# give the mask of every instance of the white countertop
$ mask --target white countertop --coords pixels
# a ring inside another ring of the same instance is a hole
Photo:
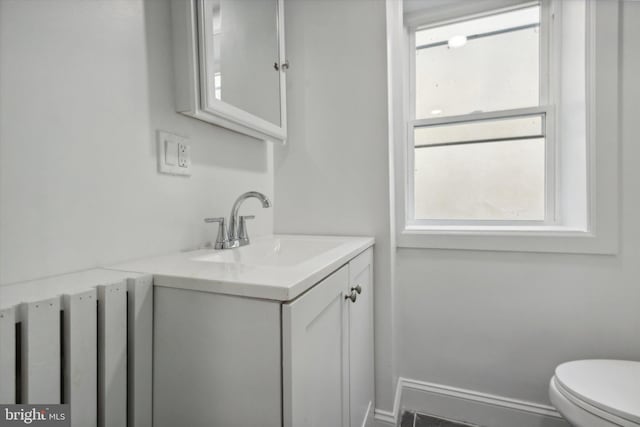
[[[372,237],[275,235],[255,238],[250,245],[238,249],[216,250],[207,249],[142,259],[106,267],[118,271],[154,274],[154,286],[168,287],[282,301],[291,301],[375,243]],[[259,257],[262,253],[266,254],[264,263]]]

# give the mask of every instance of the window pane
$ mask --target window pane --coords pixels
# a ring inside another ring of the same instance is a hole
[[[539,137],[543,136],[542,121],[542,115],[500,119],[484,120],[451,124],[432,125],[415,128],[415,138],[414,142],[415,146],[455,143],[471,141],[513,138]]]
[[[544,196],[545,192],[545,142],[543,138],[506,142],[482,143],[416,148],[415,152],[414,199],[416,219],[483,220],[544,220],[545,214]]]
[[[517,27],[539,24],[540,20],[540,10],[539,6],[534,6],[508,12],[491,15],[476,19],[469,20],[433,27],[416,32],[416,46],[428,45],[440,42],[446,42],[452,37],[461,34],[471,35],[476,34],[485,34],[490,32],[507,30]]]
[[[434,28],[416,31],[415,92],[416,119],[433,117],[439,115],[455,115],[535,106],[539,105],[539,5],[528,9],[527,19],[522,18],[522,11],[514,11]],[[462,47],[450,48],[447,43],[453,36],[467,36],[467,42]]]

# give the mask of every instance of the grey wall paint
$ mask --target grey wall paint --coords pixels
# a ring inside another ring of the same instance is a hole
[[[391,322],[391,260],[388,193],[388,151],[387,140],[385,3],[381,0],[329,1],[305,0],[286,1],[285,10],[287,55],[292,67],[287,71],[288,87],[289,141],[285,147],[274,147],[275,169],[275,187],[277,196],[275,230],[282,233],[365,235],[375,236],[375,326],[377,407],[391,408],[393,401]]]
[[[227,215],[235,197],[245,190],[254,189],[273,194],[272,146],[174,113],[169,0],[116,0],[93,2],[77,0],[0,1],[0,284],[108,264],[133,258],[197,247],[215,237],[215,226],[202,224],[202,217]],[[162,129],[191,137],[194,176],[185,179],[156,173],[155,129]],[[273,209],[263,210],[250,201],[245,209],[258,215],[251,232],[261,234],[272,232]]]
[[[638,218],[640,195],[636,184],[640,179],[638,135],[640,131],[637,114],[640,109],[640,30],[636,24],[640,18],[640,2],[624,2],[622,7],[621,154],[620,184],[622,197],[620,225],[621,247],[617,256],[596,256],[401,249],[397,255],[397,303],[398,375],[405,377],[542,403],[547,402],[547,385],[556,365],[567,360],[590,358],[623,358],[640,360],[640,225]]]

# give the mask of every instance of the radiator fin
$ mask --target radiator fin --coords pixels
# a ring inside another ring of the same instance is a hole
[[[0,310],[0,402],[15,403],[16,379],[15,375],[16,359],[16,344],[15,340],[16,328],[16,311],[14,306],[6,309]]]
[[[98,393],[99,404],[98,417],[100,427],[121,427],[127,425],[127,283],[123,281],[109,285],[102,285],[98,287],[99,300],[98,311]]]
[[[127,280],[128,292],[128,323],[129,327],[128,340],[128,360],[129,366],[128,389],[129,427],[152,427],[152,381],[153,321],[153,285],[152,276],[144,276]]]
[[[97,356],[98,352],[97,341],[97,314],[96,307],[97,293],[95,288],[87,291],[70,295],[63,295],[64,317],[64,388],[65,393],[64,400],[72,409],[71,427],[97,427]]]
[[[23,372],[22,402],[29,404],[57,404],[61,402],[60,389],[61,374],[60,369],[60,297],[55,297],[39,301],[21,304],[22,334],[22,368]]]

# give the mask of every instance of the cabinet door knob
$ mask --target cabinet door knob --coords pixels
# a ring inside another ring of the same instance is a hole
[[[356,294],[361,294],[362,292],[362,287],[359,285],[354,286],[356,287],[351,287],[351,290],[352,292],[355,291],[358,293]]]
[[[275,62],[274,65],[274,69],[278,72],[281,68],[284,72],[285,71],[290,68],[290,65],[288,60],[284,60],[286,61],[282,63]]]
[[[345,300],[349,299],[354,303],[356,302],[357,298],[357,294],[355,290],[353,289],[352,289],[350,294],[349,295],[345,295]]]

